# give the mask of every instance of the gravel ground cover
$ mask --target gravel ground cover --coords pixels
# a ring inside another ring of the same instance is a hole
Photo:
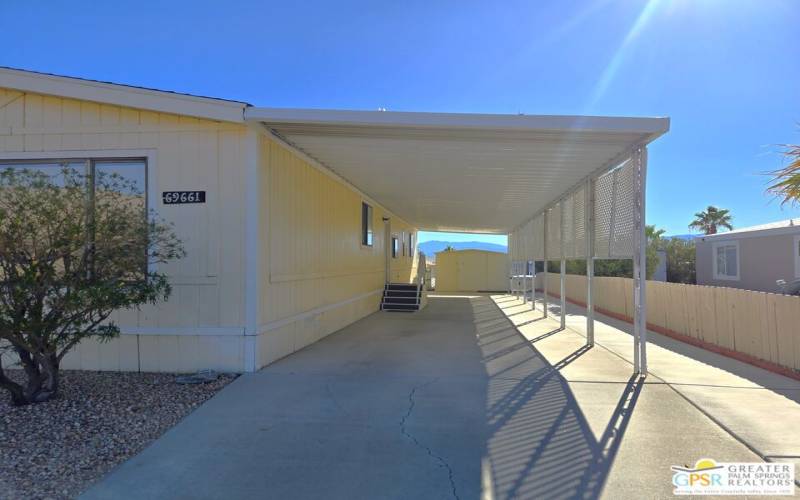
[[[194,385],[176,384],[174,374],[63,371],[60,398],[53,401],[20,407],[13,407],[6,392],[0,389],[0,499],[73,498],[115,466],[137,453],[235,378],[231,375],[221,375],[216,381]],[[9,370],[11,377],[21,381],[23,374],[16,370]]]

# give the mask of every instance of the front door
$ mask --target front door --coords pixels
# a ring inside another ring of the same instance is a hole
[[[384,226],[384,233],[385,267],[385,283],[391,283],[390,274],[391,270],[390,268],[392,247],[391,226],[390,219],[385,217],[383,218]]]

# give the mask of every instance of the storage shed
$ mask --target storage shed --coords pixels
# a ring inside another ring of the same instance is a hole
[[[483,250],[456,250],[437,252],[436,257],[437,274],[436,279],[436,292],[457,292],[502,291],[508,289],[508,277],[510,261],[508,254]]]

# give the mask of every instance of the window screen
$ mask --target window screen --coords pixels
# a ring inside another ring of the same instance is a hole
[[[738,246],[733,244],[729,244],[727,245],[719,245],[715,247],[716,271],[717,278],[738,278]]]

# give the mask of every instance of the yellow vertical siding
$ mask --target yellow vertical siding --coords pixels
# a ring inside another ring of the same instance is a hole
[[[370,313],[377,311],[385,276],[384,216],[391,218],[393,232],[414,230],[411,226],[373,203],[373,247],[361,245],[361,204],[364,199],[353,189],[266,136],[262,136],[259,141],[260,207],[261,226],[260,245],[260,286],[258,358],[256,365],[262,366],[299,349]],[[409,282],[415,267],[415,257],[401,255],[391,262],[392,280]]]
[[[248,215],[245,203],[247,161],[252,153],[248,126],[0,89],[0,153],[58,152],[62,156],[82,157],[86,151],[100,151],[114,158],[115,151],[134,150],[153,155],[155,161],[148,166],[148,183],[155,187],[147,203],[173,224],[187,251],[186,258],[159,268],[170,276],[174,291],[169,301],[137,311],[118,311],[112,318],[126,331],[147,333],[127,334],[107,344],[85,341],[63,361],[66,368],[117,370],[189,371],[206,367],[239,372],[252,361],[245,360],[245,221]],[[257,156],[259,164],[259,308],[255,366],[261,366],[302,347],[376,310],[385,274],[384,216],[391,218],[392,233],[404,238],[397,258],[390,261],[390,280],[410,282],[416,271],[416,252],[408,252],[408,234],[416,229],[373,203],[374,246],[361,246],[361,197],[353,188],[320,170],[264,135],[259,136]],[[206,204],[161,206],[160,193],[167,190],[206,190]]]
[[[161,267],[171,278],[173,293],[168,302],[134,311],[120,311],[112,318],[123,328],[238,328],[244,322],[244,212],[243,197],[245,182],[243,165],[245,126],[56,97],[22,93],[0,88],[0,153],[13,157],[13,153],[63,152],[63,156],[83,156],[80,152],[101,150],[111,158],[120,150],[141,150],[155,153],[155,165],[148,165],[148,182],[159,196],[147,201],[163,218],[172,222],[187,251],[187,258]],[[130,349],[135,336],[125,336],[99,348],[87,341],[65,363],[66,368],[131,369],[132,364],[127,354],[118,354]],[[154,350],[152,356],[142,355],[149,369],[166,369],[171,366],[192,369],[209,365],[208,357],[201,352],[205,347],[190,347],[192,342],[199,346],[223,345],[240,349],[241,338],[209,336],[193,340],[180,334],[181,347],[196,353],[197,362],[179,361],[191,357],[169,354],[170,349]],[[206,190],[206,204],[161,206],[160,192],[165,190]],[[223,363],[214,363],[219,369],[240,370],[234,355],[225,354]],[[155,341],[156,336],[142,336],[138,349]]]

